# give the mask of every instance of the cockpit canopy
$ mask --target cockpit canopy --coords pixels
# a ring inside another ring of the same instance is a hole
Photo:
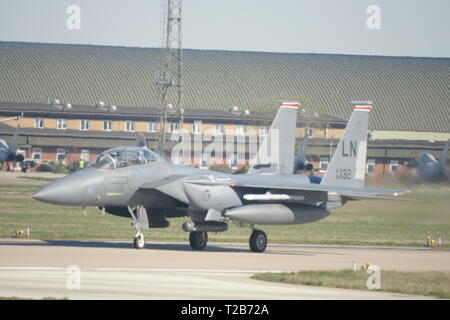
[[[99,169],[115,169],[133,165],[138,165],[158,161],[166,161],[160,155],[156,153],[145,147],[131,146],[126,147],[118,147],[107,150],[100,154],[94,161],[90,166]]]
[[[436,158],[432,155],[428,153],[427,153],[423,152],[425,153],[420,153],[418,157],[420,159],[426,162],[437,162]]]

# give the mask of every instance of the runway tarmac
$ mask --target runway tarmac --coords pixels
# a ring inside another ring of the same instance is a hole
[[[276,272],[306,270],[329,270],[350,269],[355,261],[358,267],[369,262],[378,265],[382,270],[417,271],[450,271],[450,251],[445,249],[314,245],[284,245],[270,244],[265,254],[250,253],[247,244],[210,243],[205,251],[192,251],[187,243],[161,242],[147,243],[144,250],[135,250],[130,242],[103,241],[35,240],[0,240],[0,297],[42,298],[47,297],[77,299],[248,299],[428,299],[430,298],[369,291],[361,291],[270,283],[251,279],[252,273],[265,271]],[[81,273],[75,273],[68,266],[76,266]]]

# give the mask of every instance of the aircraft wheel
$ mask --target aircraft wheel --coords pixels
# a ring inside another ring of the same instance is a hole
[[[207,245],[208,237],[207,232],[193,231],[194,232],[190,232],[190,234],[189,239],[191,248],[195,250],[203,250]]]
[[[143,249],[145,245],[145,242],[143,234],[139,233],[134,239],[134,247],[137,249]]]
[[[267,237],[265,233],[261,230],[254,230],[251,235],[250,238],[249,242],[251,251],[261,253],[259,252],[264,252],[267,246]]]

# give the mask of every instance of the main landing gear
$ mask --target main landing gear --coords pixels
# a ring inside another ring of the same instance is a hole
[[[249,240],[249,243],[251,251],[259,253],[264,252],[267,246],[268,241],[265,232],[261,230],[253,229],[252,233]]]
[[[202,250],[206,248],[208,240],[208,235],[206,231],[191,231],[189,237],[190,245],[192,249],[197,250]]]
[[[249,244],[251,252],[261,253],[265,251],[268,243],[267,236],[265,232],[261,230],[253,229],[252,233],[249,239]],[[192,231],[189,236],[189,240],[191,248],[195,250],[202,250],[206,248],[208,240],[208,236],[207,232],[203,231]]]

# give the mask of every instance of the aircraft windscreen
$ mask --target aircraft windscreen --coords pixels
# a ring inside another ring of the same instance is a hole
[[[0,140],[0,147],[8,148],[8,147],[5,141],[1,139]]]
[[[143,164],[159,160],[161,156],[154,152],[146,148],[136,147],[127,147],[123,148],[116,148],[110,149],[100,154],[97,158],[92,164],[92,167],[99,169],[115,169],[133,165]]]
[[[116,169],[117,167],[117,162],[114,156],[116,156],[106,153],[101,153],[96,159],[93,163],[92,166],[96,168],[97,169]]]

